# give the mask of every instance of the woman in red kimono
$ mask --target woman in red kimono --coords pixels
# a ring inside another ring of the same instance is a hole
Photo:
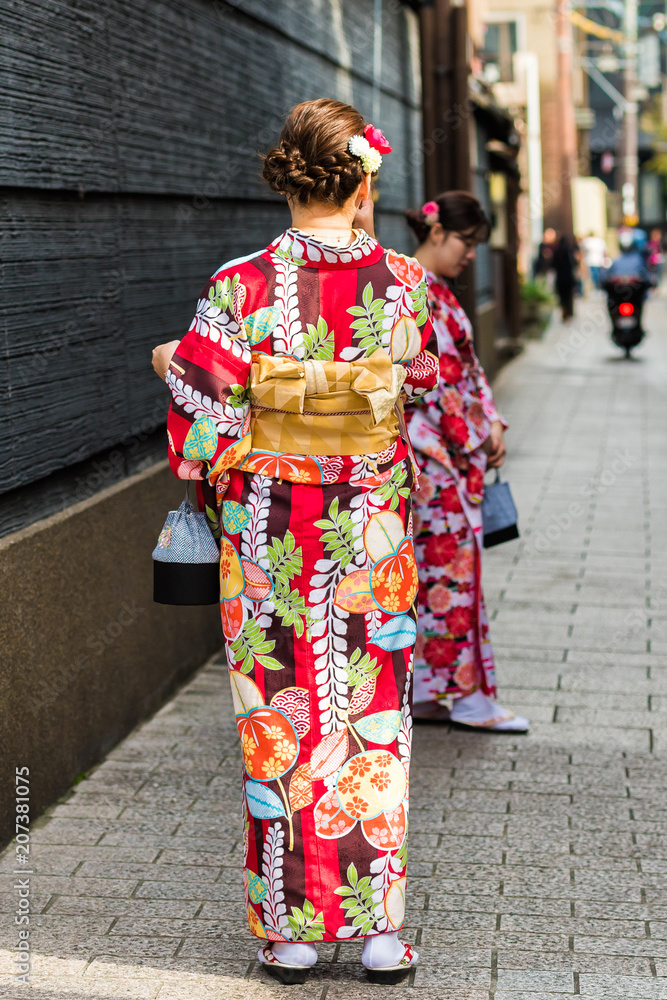
[[[190,329],[182,342],[157,349],[154,361],[173,393],[168,423],[170,465],[177,476],[201,482],[201,499],[221,540],[221,612],[233,697],[244,762],[244,840],[246,911],[251,931],[263,940],[258,958],[285,981],[300,981],[317,958],[316,941],[365,940],[361,962],[376,973],[404,973],[418,958],[398,937],[405,910],[408,786],[411,737],[411,668],[416,629],[417,569],[413,551],[410,497],[413,475],[401,406],[437,384],[437,360],[423,267],[415,260],[385,249],[353,222],[361,205],[368,212],[370,179],[390,149],[382,133],[346,104],[321,99],[296,106],[288,116],[277,146],[265,157],[264,176],[273,189],[287,195],[293,225],[267,247],[218,269],[204,288]]]
[[[407,220],[420,242],[416,257],[426,269],[431,310],[439,347],[439,385],[408,409],[408,429],[421,474],[414,506],[416,552],[419,570],[419,622],[415,654],[414,717],[436,720],[445,718],[468,727],[504,731],[527,731],[529,721],[508,711],[496,702],[495,668],[481,583],[482,530],[481,511],[485,469],[501,466],[505,456],[504,431],[507,425],[494,405],[491,389],[473,348],[471,323],[447,283],[460,275],[474,256],[477,243],[488,238],[490,225],[478,201],[469,193],[454,191],[442,195],[416,212],[407,212]]]

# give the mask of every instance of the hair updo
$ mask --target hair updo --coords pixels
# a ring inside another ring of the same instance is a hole
[[[324,98],[298,104],[290,110],[280,135],[277,145],[269,150],[264,158],[263,176],[273,190],[289,195],[302,204],[314,201],[326,202],[336,207],[341,207],[354,192],[364,178],[364,172],[360,159],[350,154],[347,147],[351,135],[363,135],[366,122],[356,109],[342,102]]]
[[[434,200],[438,207],[438,217],[429,222],[423,208],[405,212],[406,221],[415,234],[420,244],[426,241],[433,225],[438,221],[446,232],[457,232],[469,234],[481,242],[487,242],[491,231],[491,223],[478,199],[467,191],[448,191],[437,196]]]

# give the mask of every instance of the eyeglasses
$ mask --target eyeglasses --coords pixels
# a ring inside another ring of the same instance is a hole
[[[453,234],[459,241],[463,243],[467,250],[475,249],[478,245],[479,241],[476,237],[472,236],[466,236],[465,234],[458,232],[453,232]]]

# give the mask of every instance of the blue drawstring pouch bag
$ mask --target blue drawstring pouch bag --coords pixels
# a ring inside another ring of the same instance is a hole
[[[511,492],[509,484],[500,480],[500,475],[497,469],[495,482],[485,486],[482,502],[483,538],[484,549],[519,537],[517,510]]]
[[[207,524],[206,515],[195,510],[188,494],[177,510],[169,512],[152,555],[154,570],[154,602],[171,605],[201,605],[218,603],[220,598],[219,569],[220,556],[218,546]]]

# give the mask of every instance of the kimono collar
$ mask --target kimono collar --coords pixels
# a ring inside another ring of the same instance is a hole
[[[356,235],[354,242],[346,247],[335,247],[291,227],[269,245],[268,252],[278,256],[297,266],[332,269],[355,268],[372,264],[381,258],[384,252],[379,243],[362,229],[352,230]]]

